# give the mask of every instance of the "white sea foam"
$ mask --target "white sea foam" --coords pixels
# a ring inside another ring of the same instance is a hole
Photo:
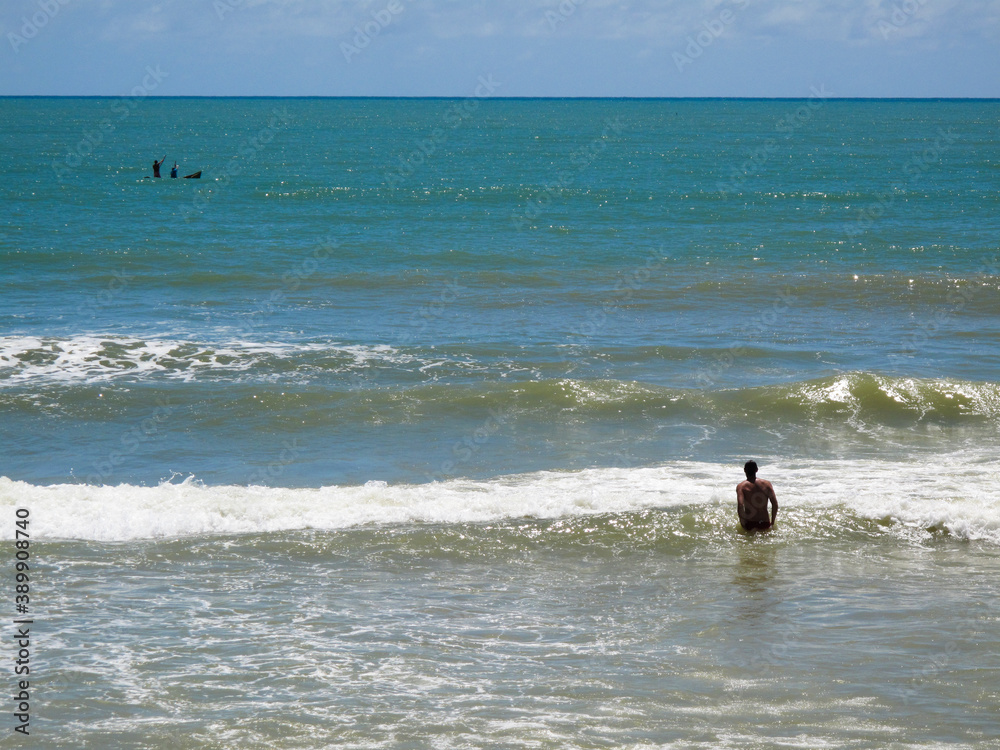
[[[410,357],[387,345],[343,345],[325,342],[287,343],[242,341],[198,342],[167,338],[148,338],[92,335],[67,337],[0,336],[0,382],[21,383],[29,381],[100,382],[122,378],[139,379],[151,375],[189,381],[209,371],[239,372],[249,370],[266,358],[280,359],[326,352],[330,355],[344,358],[346,368],[362,367],[373,361],[405,362]]]
[[[418,485],[391,485],[374,480],[364,485],[305,488],[207,486],[193,479],[151,487],[126,485],[103,487],[71,484],[40,486],[0,477],[0,508],[29,507],[34,538],[117,541],[202,535],[255,533],[305,529],[334,530],[366,525],[426,523],[483,523],[518,517],[559,518],[602,513],[621,513],[652,508],[714,507],[729,510],[739,476],[732,465],[678,461],[661,467],[634,469],[596,469],[577,472],[540,472],[485,481],[455,480]],[[914,463],[864,461],[789,463],[762,466],[762,474],[775,482],[784,515],[807,525],[822,524],[833,516],[875,520],[901,532],[946,531],[959,539],[1000,541],[1000,499],[995,491],[1000,471],[993,463],[953,456],[933,467]],[[5,539],[13,536],[10,524],[2,530]]]

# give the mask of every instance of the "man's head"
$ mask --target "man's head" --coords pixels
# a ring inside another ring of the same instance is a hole
[[[746,475],[749,479],[753,479],[756,476],[758,469],[756,462],[751,460],[746,462],[744,466],[744,470]]]

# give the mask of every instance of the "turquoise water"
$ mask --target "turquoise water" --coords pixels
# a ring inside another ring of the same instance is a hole
[[[13,538],[14,507],[29,507],[40,577],[36,616],[45,633],[36,704],[39,747],[689,747],[985,747],[997,737],[997,431],[1000,408],[998,102],[802,100],[0,99],[3,216],[0,221],[0,500]],[[774,482],[782,505],[777,529],[754,538],[736,530],[732,493],[748,457]],[[151,179],[151,162],[163,155],[185,175],[202,169],[201,180]]]

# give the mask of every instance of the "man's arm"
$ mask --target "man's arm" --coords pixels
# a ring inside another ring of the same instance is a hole
[[[771,505],[770,525],[773,526],[775,522],[778,511],[778,502],[772,485],[768,482],[767,492]]]

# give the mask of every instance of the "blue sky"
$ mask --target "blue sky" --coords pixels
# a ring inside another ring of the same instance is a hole
[[[498,96],[808,96],[813,86],[837,96],[910,97],[1000,97],[1000,0],[433,0],[374,0],[367,2],[317,0],[3,0],[0,15],[0,95],[127,95],[141,90],[156,95],[471,96],[484,79]]]

